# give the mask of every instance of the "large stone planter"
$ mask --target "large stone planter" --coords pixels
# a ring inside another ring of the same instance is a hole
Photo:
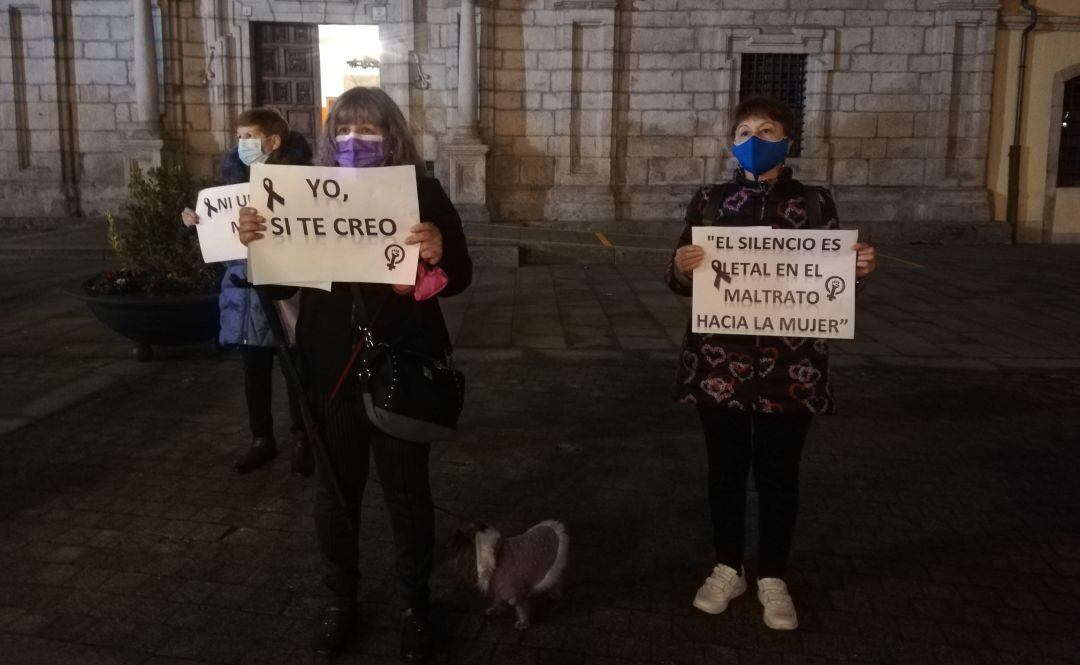
[[[86,293],[84,288],[83,299],[96,317],[115,332],[135,342],[133,353],[137,360],[150,360],[153,356],[153,346],[166,346],[201,343],[215,338],[219,330],[218,292],[194,296],[163,296],[95,295]]]

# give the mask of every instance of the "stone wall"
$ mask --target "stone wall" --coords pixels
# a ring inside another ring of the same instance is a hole
[[[792,162],[800,179],[834,186],[848,217],[864,222],[990,220],[985,191],[985,165],[996,14],[995,2],[924,0],[639,0],[628,2],[534,0],[500,4],[484,16],[492,27],[487,49],[486,127],[493,150],[491,187],[498,217],[566,223],[601,221],[611,217],[642,221],[678,218],[692,188],[728,176],[735,164],[730,157],[729,114],[737,98],[743,53],[799,53],[808,56],[804,153]],[[594,170],[582,177],[567,168],[576,145],[587,151]]]
[[[478,3],[480,130],[488,146],[488,199],[493,219],[579,227],[622,219],[622,228],[648,230],[654,221],[678,219],[693,188],[730,174],[729,112],[738,97],[741,60],[744,53],[799,53],[808,56],[804,152],[792,163],[801,179],[834,187],[845,219],[878,225],[892,233],[902,225],[988,222],[985,174],[997,2],[990,0],[490,0]],[[72,0],[68,18],[53,12],[53,0],[0,0],[0,100],[18,112],[0,114],[0,149],[29,156],[0,163],[0,194],[6,216],[93,214],[115,205],[123,189],[122,137],[132,117],[131,0]],[[408,115],[426,158],[439,162],[457,97],[457,0],[330,0],[316,3],[279,0],[156,0],[165,136],[175,152],[205,175],[214,172],[219,154],[231,144],[231,119],[252,102],[250,22],[380,23],[384,50],[381,80]],[[71,39],[53,39],[66,29]]]
[[[131,54],[132,25],[131,3],[123,0],[74,0],[69,3],[54,3],[62,10],[54,13],[52,1],[0,3],[0,101],[5,109],[0,115],[0,150],[7,158],[0,161],[0,216],[26,219],[91,213],[115,206],[124,184],[116,175],[123,170],[123,157],[116,137],[130,120],[133,86]]]

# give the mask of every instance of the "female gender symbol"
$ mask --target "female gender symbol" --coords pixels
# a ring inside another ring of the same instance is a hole
[[[404,249],[399,244],[391,244],[385,250],[384,254],[388,262],[387,264],[389,270],[394,270],[397,264],[401,263],[405,255]]]
[[[832,276],[826,280],[825,285],[827,293],[827,299],[831,301],[835,300],[837,295],[845,290],[846,284],[842,278],[838,276]]]

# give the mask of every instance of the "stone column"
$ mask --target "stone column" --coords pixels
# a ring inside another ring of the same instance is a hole
[[[441,158],[437,163],[437,175],[447,189],[451,198],[465,221],[486,221],[490,219],[486,198],[486,158],[489,148],[481,140],[478,125],[477,46],[476,33],[476,16],[474,0],[461,0],[459,29],[457,107],[452,124],[453,130],[451,139],[441,147]]]
[[[133,0],[133,17],[134,21],[133,42],[136,112],[133,120],[147,130],[154,137],[160,137],[159,96],[159,88],[151,0]]]
[[[162,165],[164,143],[160,114],[159,83],[152,9],[152,0],[132,0],[133,12],[133,64],[135,84],[135,104],[131,123],[127,128],[123,142],[125,157],[125,182],[129,182],[132,169],[136,165],[143,171]]]
[[[455,119],[455,132],[459,137],[479,139],[477,115],[478,104],[477,93],[477,53],[475,11],[475,4],[473,0],[461,0],[458,57],[458,74],[457,111]]]

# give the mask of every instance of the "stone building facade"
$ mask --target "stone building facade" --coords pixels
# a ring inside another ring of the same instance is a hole
[[[124,195],[124,176],[131,163],[179,159],[210,175],[221,153],[232,145],[232,118],[255,101],[252,34],[257,24],[379,24],[383,53],[379,68],[381,83],[405,110],[427,160],[469,217],[501,222],[644,232],[679,219],[694,187],[728,177],[732,168],[729,114],[744,90],[748,58],[798,56],[803,122],[800,155],[791,161],[800,179],[833,187],[845,221],[869,228],[872,238],[928,238],[963,229],[993,229],[986,174],[999,0],[192,0],[0,0],[0,150],[11,157],[0,161],[0,215],[10,224],[114,210]]]
[[[1080,51],[1080,3],[1073,0],[1037,0],[1029,4],[1037,11],[1035,28],[1030,32],[1026,52],[1028,62],[1022,97],[1022,115],[1019,129],[1021,154],[1018,188],[1016,234],[1018,241],[1063,244],[1080,244],[1080,149]],[[1009,185],[1009,152],[1015,133],[1020,42],[1030,17],[1017,0],[1008,0],[1002,12],[995,55],[995,81],[988,164],[988,182],[998,219],[1006,216]]]

